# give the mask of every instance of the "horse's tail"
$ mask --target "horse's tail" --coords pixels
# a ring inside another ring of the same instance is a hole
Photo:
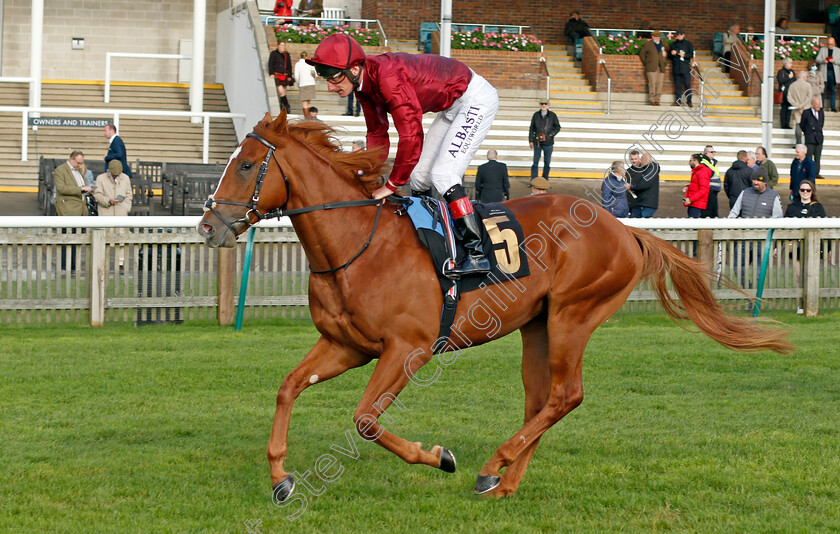
[[[649,281],[664,309],[673,320],[690,319],[705,334],[726,347],[739,352],[751,352],[770,350],[781,353],[791,352],[795,347],[786,339],[788,334],[785,330],[762,327],[752,321],[726,313],[716,299],[709,285],[710,272],[667,242],[644,230],[628,227],[642,249],[644,260],[642,279]],[[668,291],[666,274],[670,276],[678,300]]]

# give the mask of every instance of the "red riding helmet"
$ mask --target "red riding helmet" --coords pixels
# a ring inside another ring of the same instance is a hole
[[[337,34],[326,37],[318,46],[312,58],[304,60],[309,64],[315,66],[318,75],[328,79],[340,72],[344,72],[356,85],[356,78],[348,71],[351,67],[364,63],[366,56],[358,42],[347,34]]]

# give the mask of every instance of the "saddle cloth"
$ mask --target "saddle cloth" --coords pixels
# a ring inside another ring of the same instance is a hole
[[[526,253],[519,248],[524,238],[521,226],[511,211],[501,203],[476,204],[474,208],[481,221],[482,244],[491,266],[491,272],[485,275],[467,276],[457,281],[457,289],[459,293],[467,292],[502,282],[512,278],[519,278],[530,274]],[[421,240],[429,249],[442,289],[446,293],[456,282],[443,276],[443,265],[452,258],[463,258],[465,251],[460,241],[451,237],[457,233],[445,203],[426,197],[409,197],[410,203],[406,203],[406,210],[417,230]],[[453,248],[457,255],[453,254]]]

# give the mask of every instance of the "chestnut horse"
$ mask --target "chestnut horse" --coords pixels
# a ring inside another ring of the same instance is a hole
[[[384,447],[406,461],[455,472],[453,453],[437,445],[428,449],[384,429],[377,420],[421,367],[432,359],[443,301],[435,269],[409,218],[395,213],[394,204],[371,200],[369,193],[382,183],[382,154],[375,151],[342,152],[330,126],[314,121],[287,124],[285,112],[274,120],[267,114],[234,152],[197,228],[210,247],[233,247],[239,234],[261,219],[286,213],[290,218],[311,266],[309,293],[310,314],[321,337],[281,385],[267,451],[275,499],[282,502],[292,494],[295,480],[285,467],[289,423],[293,402],[306,388],[378,359],[354,416],[358,435]],[[767,329],[724,312],[709,289],[707,270],[666,242],[645,231],[626,226],[604,210],[583,199],[553,193],[505,202],[521,223],[525,241],[508,243],[511,253],[519,246],[527,252],[531,275],[463,294],[446,349],[452,351],[487,342],[520,329],[523,344],[522,375],[526,399],[524,425],[502,444],[479,471],[475,491],[503,497],[515,492],[543,433],[583,401],[582,358],[591,333],[619,309],[640,280],[648,280],[671,318],[692,320],[704,334],[735,351],[791,351],[785,332]],[[676,298],[669,291],[666,280],[669,274]]]

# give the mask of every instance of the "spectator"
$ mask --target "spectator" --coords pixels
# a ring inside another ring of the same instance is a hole
[[[783,217],[804,218],[827,217],[824,208],[817,198],[816,192],[815,183],[808,180],[803,180],[799,185],[799,189],[800,199],[795,200],[788,205]],[[801,278],[800,247],[799,243],[795,242],[794,246],[795,250],[795,287],[799,288]],[[801,301],[796,314],[804,314]]]
[[[531,179],[535,178],[538,171],[540,157],[542,153],[544,167],[542,175],[545,179],[549,179],[550,163],[553,151],[554,137],[561,129],[558,118],[554,112],[549,110],[549,100],[544,98],[540,100],[540,110],[534,113],[532,117],[529,129],[529,142],[530,146],[533,150],[533,163],[531,169]]]
[[[86,185],[81,169],[84,163],[84,156],[81,150],[74,150],[65,164],[61,165],[54,170],[54,183],[56,194],[55,206],[57,215],[62,216],[85,216],[89,215],[84,196],[93,188]],[[66,245],[61,245],[61,269],[63,273],[66,269]],[[69,245],[71,249],[71,265],[76,266],[76,245]],[[68,228],[62,228],[60,233],[64,234],[68,232]],[[72,228],[69,232],[76,233],[76,229]]]
[[[293,65],[289,54],[286,50],[286,43],[281,41],[277,43],[277,48],[269,54],[268,69],[270,75],[274,80],[281,107],[286,110],[287,115],[291,112],[291,107],[287,98],[287,88],[294,84],[293,69]]]
[[[669,53],[673,62],[673,70],[676,99],[674,105],[680,105],[681,102],[689,107],[692,107],[692,95],[690,90],[686,96],[685,102],[682,102],[683,96],[691,87],[691,65],[694,54],[694,50],[691,42],[686,39],[684,30],[677,30],[675,39],[670,48]]]
[[[761,167],[755,170],[752,179],[752,186],[742,191],[728,215],[728,218],[765,218],[769,217],[778,218],[782,217],[782,210],[779,195],[773,190],[768,188],[766,183],[767,177],[767,170]],[[740,249],[740,261],[736,250],[735,264],[740,263],[741,286],[746,288],[746,265],[748,260],[752,264],[754,248],[752,243],[747,244],[742,242]],[[762,248],[763,244],[759,243],[757,248],[758,268],[761,269]],[[751,301],[747,310],[751,310]],[[748,284],[752,287],[751,279]]]
[[[294,68],[294,77],[298,84],[302,109],[304,117],[307,117],[310,106],[310,102],[316,97],[316,86],[315,77],[316,73],[314,67],[306,63],[307,53],[304,51],[300,53],[300,58]]]
[[[93,194],[99,205],[99,214],[106,216],[124,216],[129,214],[132,204],[132,189],[129,177],[123,171],[122,164],[115,160],[108,163],[108,171],[99,175],[96,180],[96,187]]]
[[[827,96],[829,100],[830,106],[832,112],[836,112],[836,87],[837,81],[840,81],[840,66],[837,65],[836,61],[840,56],[840,48],[837,48],[835,39],[832,37],[828,37],[827,46],[821,48],[816,58],[816,63],[820,65],[820,74],[821,80],[825,82],[825,92],[822,99],[822,105],[825,106]]]
[[[109,149],[104,159],[107,166],[112,160],[118,160],[122,165],[125,174],[130,177],[132,176],[130,167],[127,162],[127,155],[125,145],[121,138],[117,135],[116,126],[112,123],[107,123],[104,128],[104,135],[109,141]]]
[[[352,147],[351,151],[356,152],[365,150],[365,141],[363,140],[354,140],[352,143]]]
[[[123,171],[122,165],[118,160],[113,160],[108,165],[107,171],[99,175],[96,180],[97,185],[94,191],[94,196],[97,202],[100,216],[127,216],[131,210],[132,202],[132,189],[129,177]],[[118,266],[123,269],[125,253],[124,246],[120,246],[117,253]],[[123,233],[124,229],[120,229],[119,233]]]
[[[354,98],[354,92],[351,91],[347,97],[347,111],[342,116],[354,116],[359,117],[361,110],[361,104],[358,100]],[[353,109],[354,103],[355,99],[355,113]]]
[[[84,164],[84,156],[81,150],[74,150],[65,164],[61,165],[54,170],[54,183],[56,191],[56,199],[55,204],[57,216],[88,216],[88,211],[83,197],[84,193],[91,191],[91,187],[86,184],[81,169]]]
[[[576,58],[576,41],[583,38],[591,35],[588,23],[587,23],[582,19],[577,11],[573,11],[564,28],[564,34],[567,40],[567,52],[572,58]]]
[[[816,177],[816,165],[812,159],[807,156],[807,146],[798,143],[795,147],[795,156],[791,164],[790,179],[790,191],[789,200],[797,200],[800,198],[798,189],[800,184],[803,180],[807,180],[814,184]]]
[[[321,122],[321,121],[318,117],[318,108],[314,106],[310,106],[308,110],[307,119]]]
[[[497,161],[497,152],[494,148],[487,151],[488,162],[479,166],[477,170],[475,185],[476,195],[476,200],[482,203],[499,202],[509,199],[509,191],[510,187],[507,166],[503,163]]]
[[[722,188],[722,183],[719,171],[717,167],[718,160],[714,158],[716,154],[715,148],[711,145],[706,145],[700,162],[711,170],[709,194],[706,207],[701,213],[699,218],[717,218],[719,215],[719,207],[718,194]]]
[[[733,207],[741,192],[752,185],[752,170],[747,164],[747,152],[742,150],[737,153],[737,159],[726,173],[724,179],[723,188],[728,197],[730,210]]]
[[[789,56],[783,59],[783,66],[777,73],[776,77],[779,87],[779,91],[782,92],[782,101],[780,109],[780,114],[781,128],[786,129],[790,129],[790,115],[791,117],[790,103],[788,99],[788,90],[791,85],[796,79],[796,75],[792,69],[793,61]]]
[[[643,158],[637,149],[630,152],[631,165],[627,171],[630,185],[630,198],[628,199],[631,218],[651,218],[658,208],[660,168],[659,164],[646,155]]]
[[[791,84],[788,90],[788,99],[792,114],[792,120],[795,133],[796,144],[802,143],[802,133],[800,125],[803,111],[809,107],[813,96],[812,91],[812,85],[808,82],[809,76],[808,71],[800,71],[797,80]]]
[[[825,87],[825,82],[819,70],[819,68],[815,60],[810,60],[807,64],[807,74],[808,72],[807,80],[811,87],[811,91],[810,98],[817,97],[823,98]],[[809,98],[808,103],[805,107],[810,106],[810,100]]]
[[[687,216],[693,218],[699,218],[702,212],[707,206],[709,195],[710,182],[713,171],[707,166],[702,164],[703,154],[695,154],[690,157],[691,177],[690,184],[683,189],[684,194],[683,205],[687,207]]]
[[[323,0],[301,0],[296,11],[298,16],[307,17],[320,17],[323,11]]]
[[[740,218],[765,217],[780,218],[783,214],[779,196],[774,190],[767,188],[767,171],[763,168],[756,169],[752,182],[752,187],[747,188],[742,191],[737,198],[735,203],[729,213],[727,218]]]
[[[601,191],[601,205],[617,218],[622,218],[629,217],[628,192],[630,185],[626,182],[625,175],[625,170],[622,162],[618,161],[614,161],[611,165],[608,176],[603,180]]]
[[[776,21],[775,30],[776,35],[786,35],[791,33],[788,27],[788,19],[785,17],[781,17]]]
[[[654,106],[659,106],[660,104],[662,85],[666,68],[667,50],[661,42],[661,32],[657,30],[652,33],[651,40],[646,41],[639,55],[639,57],[644,66],[645,74],[647,78],[650,104]]]
[[[274,7],[273,12],[275,16],[280,17],[291,17],[292,13],[292,8],[293,0],[277,0]],[[275,21],[275,25],[279,24],[288,24],[293,21],[289,18],[284,19]]]
[[[785,211],[784,217],[806,218],[821,217],[826,217],[826,213],[823,206],[819,201],[816,192],[815,183],[806,179],[800,182],[798,189],[800,198],[793,200],[787,207]]]
[[[757,161],[756,160],[756,156],[755,152],[751,151],[747,151],[747,158],[746,163],[749,168],[753,170],[758,167]]]
[[[546,194],[550,188],[550,184],[548,180],[541,177],[537,177],[530,181],[529,187],[532,189],[531,196],[535,195],[539,195]]]
[[[807,148],[807,153],[808,157],[813,159],[816,166],[816,172],[818,177],[820,172],[820,163],[822,147],[824,141],[823,128],[825,120],[825,112],[822,108],[821,99],[818,97],[813,97],[811,105],[811,109],[804,112],[801,121],[800,126],[804,135],[804,141]]]
[[[744,44],[743,43],[739,35],[740,31],[740,26],[737,24],[733,24],[723,35],[723,57],[725,61],[722,64],[722,69],[724,73],[729,73],[729,65],[731,64],[732,46],[738,43]]]
[[[773,161],[768,158],[764,147],[760,146],[757,147],[755,152],[756,156],[756,160],[760,166],[766,168],[768,172],[768,179],[767,183],[769,188],[774,188],[778,182],[779,176],[777,168]]]

